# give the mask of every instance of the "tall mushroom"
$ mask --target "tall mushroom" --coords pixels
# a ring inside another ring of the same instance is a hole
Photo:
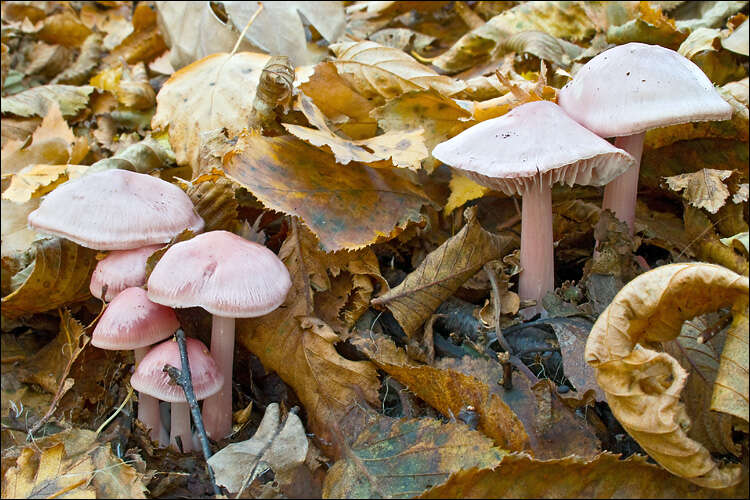
[[[636,162],[634,166],[608,184],[604,192],[603,208],[612,210],[619,219],[627,223],[632,233],[634,220],[640,164],[645,133],[649,129],[690,122],[731,119],[732,107],[721,98],[711,82],[698,66],[675,51],[659,46],[633,42],[612,48],[594,57],[579,70],[573,79],[560,90],[557,102],[572,118],[601,137],[616,137],[615,145],[631,154]]]
[[[166,364],[182,369],[178,343],[173,340],[167,340],[151,349],[138,365],[131,379],[131,385],[142,394],[147,394],[153,398],[171,403],[170,443],[176,447],[176,437],[180,436],[184,452],[192,451],[192,437],[190,429],[190,416],[188,403],[182,388],[171,382],[169,375],[162,370]],[[218,392],[223,385],[224,379],[221,371],[203,343],[193,338],[186,338],[186,347],[191,378],[196,400],[202,400]]]
[[[282,304],[291,285],[291,279],[285,266],[274,253],[264,246],[246,240],[228,231],[211,231],[174,245],[167,250],[152,271],[147,284],[149,298],[155,302],[175,308],[202,307],[213,315],[211,342],[211,353],[224,374],[224,385],[220,392],[203,402],[203,418],[208,435],[214,439],[220,439],[231,433],[232,403],[232,371],[233,363],[235,319],[262,316],[272,311]]]
[[[546,101],[536,101],[519,106],[503,116],[482,122],[435,147],[431,155],[444,163],[459,169],[480,184],[513,195],[522,195],[521,265],[522,270],[519,280],[519,294],[522,299],[531,299],[538,302],[535,308],[523,312],[528,317],[541,310],[541,298],[554,288],[554,266],[551,199],[551,185],[557,182],[568,184],[603,185],[634,163],[632,157],[589,131],[570,118],[556,104]]]
[[[111,301],[99,320],[92,334],[91,344],[99,348],[109,350],[124,350],[133,349],[135,353],[136,369],[149,350],[149,346],[170,337],[179,327],[179,321],[171,308],[149,301],[145,289],[138,287],[132,287],[124,290]],[[139,398],[138,419],[151,429],[152,440],[159,441],[159,434],[161,426],[158,401],[152,397],[142,393]]]

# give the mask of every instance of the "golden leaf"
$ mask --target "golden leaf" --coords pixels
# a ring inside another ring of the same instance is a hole
[[[706,209],[709,212],[715,214],[725,203],[730,194],[729,190],[723,181],[729,178],[734,172],[730,170],[722,170],[708,169],[704,168],[697,172],[677,175],[665,178],[666,183],[669,188],[674,191],[679,192],[684,190],[683,197],[691,203],[694,207]]]
[[[2,193],[2,198],[18,203],[24,203],[33,198],[37,198],[51,191],[64,182],[79,177],[89,167],[84,165],[45,165],[29,165],[11,176],[10,186]]]

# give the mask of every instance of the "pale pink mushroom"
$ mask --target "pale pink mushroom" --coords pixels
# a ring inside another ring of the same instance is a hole
[[[731,119],[732,107],[720,97],[711,82],[698,66],[675,51],[659,46],[633,42],[612,48],[594,57],[577,72],[573,80],[560,89],[557,102],[571,117],[601,137],[616,137],[615,145],[631,154],[636,162],[634,166],[608,184],[605,189],[603,207],[612,211],[633,230],[640,164],[645,133],[649,129],[690,122]]]
[[[459,169],[478,183],[509,194],[522,196],[521,271],[519,282],[520,299],[534,299],[539,305],[523,314],[528,317],[541,310],[541,300],[547,292],[554,290],[554,263],[551,200],[551,185],[557,182],[565,184],[603,185],[632,165],[634,161],[630,155],[592,133],[567,116],[556,104],[546,101],[538,101],[519,106],[503,116],[479,123],[435,148],[431,154],[442,162]]]
[[[207,433],[214,439],[220,439],[231,433],[232,411],[232,377],[235,319],[262,316],[272,311],[282,304],[291,285],[291,279],[283,262],[268,248],[226,231],[211,231],[174,245],[168,249],[153,269],[147,284],[149,298],[153,301],[176,308],[201,307],[213,314],[211,353],[224,374],[224,385],[219,393],[207,399],[203,405],[203,416]]]
[[[81,177],[62,184],[44,198],[39,207],[28,215],[29,225],[39,232],[53,234],[70,240],[84,247],[100,250],[121,250],[138,248],[158,243],[167,243],[186,228],[198,233],[204,228],[204,221],[196,212],[190,198],[177,186],[152,176],[119,169],[113,169]]]
[[[162,370],[166,364],[182,370],[182,365],[177,342],[173,340],[168,340],[150,349],[137,368],[131,379],[132,386],[143,394],[147,394],[154,398],[171,403],[171,418],[170,443],[176,447],[176,437],[180,436],[184,452],[192,451],[192,436],[190,428],[190,410],[182,387],[172,382],[168,374]],[[186,344],[191,379],[196,400],[202,400],[218,392],[223,385],[224,377],[205,345],[197,339],[187,337]]]
[[[92,334],[91,344],[99,348],[109,350],[124,350],[133,349],[135,353],[136,368],[145,356],[151,345],[171,336],[180,326],[173,309],[150,301],[144,289],[137,287],[132,287],[124,290],[111,301],[99,320]],[[143,394],[139,397],[138,412],[138,419],[151,429],[151,436],[154,441],[159,441],[160,421],[158,400]]]
[[[146,281],[146,260],[162,245],[151,245],[131,250],[116,250],[111,252],[103,260],[99,261],[92,275],[90,283],[90,291],[92,295],[104,301],[108,302],[123,290],[130,287],[138,287],[144,285]],[[106,285],[106,295],[101,295]]]

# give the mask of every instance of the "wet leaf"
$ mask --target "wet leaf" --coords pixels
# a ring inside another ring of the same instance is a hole
[[[336,456],[341,452],[340,441],[336,437],[334,430],[351,405],[360,400],[376,403],[379,384],[375,368],[368,362],[348,360],[338,354],[333,344],[337,339],[336,335],[325,334],[317,322],[304,327],[300,319],[316,315],[313,302],[314,290],[310,272],[314,269],[327,269],[327,255],[315,247],[310,247],[299,235],[299,230],[294,229],[280,249],[279,256],[289,269],[293,284],[284,304],[277,310],[261,318],[244,320],[238,320],[237,340],[259,358],[266,369],[274,371],[296,392],[306,410],[308,429],[317,435],[326,450]]]
[[[722,490],[699,488],[685,480],[672,475],[657,466],[647,463],[645,457],[635,456],[622,461],[615,454],[603,453],[592,459],[572,457],[543,461],[536,460],[524,454],[514,454],[504,457],[500,465],[494,468],[466,469],[452,475],[444,484],[424,493],[420,498],[555,498],[562,496],[569,498],[744,498],[747,494],[747,483]]]
[[[443,482],[451,473],[473,467],[491,467],[497,464],[505,454],[503,450],[493,447],[491,440],[459,423],[444,423],[431,419],[398,420],[378,415],[354,441],[349,452],[345,458],[335,463],[326,477],[323,490],[323,498],[398,498],[419,495],[427,489]]]
[[[725,488],[741,481],[742,468],[738,465],[721,466],[713,461],[707,449],[686,435],[690,422],[679,396],[686,383],[687,373],[672,356],[652,350],[653,343],[670,340],[677,336],[684,321],[698,315],[731,305],[738,327],[743,323],[737,317],[746,316],[748,287],[748,279],[719,266],[701,263],[663,265],[639,276],[624,287],[598,319],[589,336],[585,353],[586,361],[595,368],[599,385],[604,390],[613,413],[630,435],[660,464],[673,473],[699,485],[710,488]],[[748,409],[746,402],[740,413],[746,421]],[[733,390],[738,384],[747,386],[747,381],[732,381]],[[734,335],[742,339],[748,336],[737,331]]]
[[[308,449],[308,443],[302,423],[296,413],[289,413],[284,420],[279,421],[280,412],[278,403],[271,403],[266,409],[263,419],[253,437],[247,440],[230,444],[223,448],[208,459],[208,463],[214,470],[217,484],[226,487],[229,492],[236,493],[258,476],[266,472],[269,468],[273,470],[276,481],[282,482],[285,474],[289,474],[291,469],[304,462]]]
[[[465,211],[466,224],[464,228],[427,256],[418,267],[413,271],[396,287],[372,301],[373,306],[386,306],[393,314],[408,336],[413,336],[427,319],[435,312],[442,302],[452,295],[461,285],[478,271],[485,263],[502,257],[513,249],[516,243],[511,237],[496,235],[483,230],[476,217],[476,208]]]
[[[349,164],[344,175],[332,156],[291,136],[266,138],[252,131],[241,135],[234,150],[224,157],[224,168],[227,176],[249,190],[268,208],[300,217],[319,238],[321,246],[326,251],[356,249],[383,239],[389,239],[400,233],[409,221],[421,221],[420,207],[430,202],[417,186],[385,169],[374,169],[354,163]]]
[[[90,296],[89,283],[92,272],[97,263],[95,250],[84,248],[66,239],[55,237],[33,243],[36,254],[31,272],[21,286],[10,294],[2,298],[2,312],[5,317],[14,318],[45,311],[86,299]]]
[[[479,416],[478,430],[492,438],[496,445],[504,449],[518,451],[529,448],[529,438],[522,423],[505,402],[497,394],[492,394],[485,383],[473,377],[451,369],[441,369],[427,365],[420,365],[409,360],[404,350],[396,347],[392,340],[382,335],[369,333],[350,340],[355,346],[364,351],[377,366],[406,386],[415,394],[447,417],[456,416],[467,405],[473,406]]]

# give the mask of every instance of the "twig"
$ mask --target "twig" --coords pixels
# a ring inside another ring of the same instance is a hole
[[[253,14],[247,23],[240,35],[235,45],[230,54],[233,55],[239,47],[241,42],[245,36],[246,33],[250,26],[263,9],[263,4],[260,2],[258,2],[259,7]]]
[[[114,413],[102,423],[96,432],[97,435],[101,433],[101,432],[120,412],[133,395],[133,389],[130,385],[128,393],[126,397],[120,406],[116,409]]]
[[[208,461],[212,454],[209,447],[209,443],[193,388],[190,371],[189,360],[187,355],[185,334],[182,329],[178,329],[175,335],[179,348],[182,370],[180,370],[170,365],[165,365],[163,369],[169,375],[173,382],[181,386],[185,394],[189,406],[193,421],[198,432],[209,478],[214,491],[215,496],[220,496],[221,492],[216,484],[213,471]]]

